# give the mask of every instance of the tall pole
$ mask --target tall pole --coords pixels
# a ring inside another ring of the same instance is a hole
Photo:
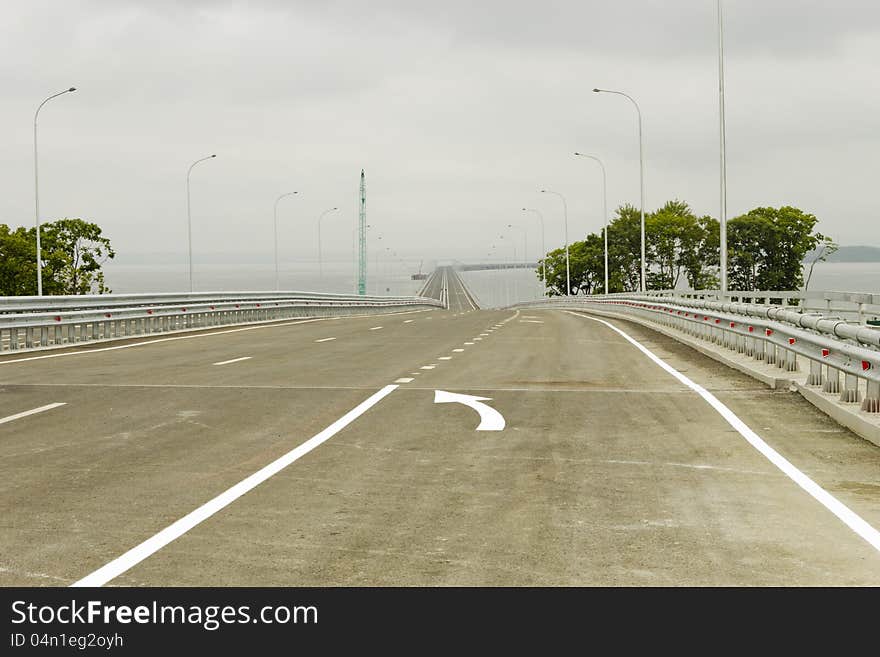
[[[607,185],[606,170],[604,164],[600,158],[592,155],[575,152],[575,156],[585,157],[596,161],[600,166],[602,174],[603,186],[603,222],[604,244],[604,294],[607,295],[609,291],[608,241],[608,223],[607,196]]]
[[[630,96],[623,92],[594,88],[593,91],[597,93],[609,93],[623,96],[629,100],[633,104],[636,109],[638,118],[638,127],[640,162],[640,203],[641,225],[641,282],[640,286],[641,292],[645,292],[647,288],[646,277],[646,252],[645,223],[644,202],[645,194],[644,171],[644,145],[642,121],[642,115],[638,103]]]
[[[359,200],[359,239],[358,262],[358,294],[362,296],[366,294],[366,273],[367,263],[366,240],[366,197],[365,176],[363,168],[360,175]]]
[[[543,193],[550,193],[559,196],[562,201],[564,210],[564,231],[565,247],[566,269],[566,286],[567,296],[571,296],[570,271],[569,248],[567,221],[567,205],[565,197],[560,193],[550,190],[545,189],[540,191]]]
[[[274,252],[275,280],[275,288],[277,292],[280,288],[279,277],[278,237],[278,231],[277,210],[278,204],[283,198],[297,194],[299,192],[293,191],[281,195],[275,200],[273,216]]]
[[[34,165],[35,187],[35,214],[36,236],[37,290],[38,296],[42,296],[42,274],[41,239],[41,228],[39,208],[39,189],[38,166],[38,151],[37,128],[38,115],[43,106],[50,100],[64,94],[76,91],[75,86],[52,95],[43,100],[35,111],[34,120]]]
[[[528,243],[527,237],[528,233],[526,228],[520,225],[508,224],[508,228],[519,230],[523,232],[524,243],[523,250],[523,261],[527,263]],[[514,248],[514,262],[516,262],[516,252]]]
[[[188,238],[188,252],[189,274],[189,290],[191,294],[194,290],[193,283],[193,270],[192,247],[191,212],[190,189],[190,175],[194,167],[199,163],[217,157],[213,154],[195,161],[191,164],[188,170],[187,175],[186,187],[187,191],[187,216]]]
[[[326,210],[319,216],[318,223],[318,251],[319,271],[319,275],[322,280],[323,278],[322,255],[321,230],[321,221],[325,215],[331,212],[338,210],[339,208],[335,207]]]
[[[544,296],[546,296],[547,285],[546,274],[546,251],[544,237],[544,221],[542,213],[538,209],[522,208],[523,212],[533,212],[538,216],[541,228],[541,242],[542,262],[542,275],[544,282]]]
[[[723,30],[723,13],[722,0],[718,0],[717,5],[718,29],[719,95],[720,171],[720,289],[722,301],[726,295],[728,287],[727,248],[727,191],[726,168],[726,137],[725,114],[724,79]]]

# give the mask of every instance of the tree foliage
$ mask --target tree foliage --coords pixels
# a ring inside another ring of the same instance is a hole
[[[834,251],[831,239],[813,231],[817,218],[796,208],[786,206],[781,208],[760,207],[728,222],[728,262],[729,288],[739,290],[798,290],[803,283],[803,258],[820,243],[826,246],[825,255]],[[649,289],[671,289],[686,285],[691,289],[712,289],[719,285],[719,263],[720,228],[718,220],[710,216],[697,216],[686,202],[673,200],[645,216],[647,284]],[[626,204],[618,207],[608,227],[609,275],[609,292],[637,291],[640,286],[641,219],[638,207]],[[604,292],[604,237],[600,232],[588,235],[584,240],[571,243],[569,249],[572,294],[593,294]],[[565,250],[557,249],[546,254],[547,284],[551,295],[565,295]],[[540,263],[536,274],[543,281]]]
[[[109,239],[103,236],[101,228],[95,224],[76,218],[66,218],[41,225],[41,253],[43,288],[44,294],[72,294],[109,293],[102,269],[104,263],[115,256]],[[0,223],[0,295],[37,295],[36,229],[17,228],[13,230]]]

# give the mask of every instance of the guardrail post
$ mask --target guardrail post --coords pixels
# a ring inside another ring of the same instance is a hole
[[[43,326],[40,330],[40,346],[47,346],[49,334],[48,327]]]
[[[866,396],[862,405],[861,410],[871,413],[880,413],[880,381],[867,380]]]
[[[844,388],[840,397],[840,401],[846,403],[858,403],[860,400],[860,395],[858,385],[858,379],[856,375],[848,373],[844,373]]]
[[[819,386],[823,384],[822,367],[822,362],[810,359],[810,373],[805,384],[812,386]]]
[[[25,333],[25,344],[26,348],[33,348],[34,336],[34,332],[33,327],[27,327]]]
[[[17,350],[18,348],[19,329],[16,327],[10,328],[9,341],[9,346],[10,350]]]
[[[829,365],[827,368],[827,377],[823,387],[823,392],[833,394],[840,394],[840,371],[837,369]]]
[[[797,354],[791,350],[787,350],[786,355],[785,370],[791,372],[798,371]]]

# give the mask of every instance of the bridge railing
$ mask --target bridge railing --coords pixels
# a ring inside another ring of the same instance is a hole
[[[0,353],[46,348],[74,346],[82,343],[126,338],[137,336],[300,318],[392,312],[440,307],[439,300],[419,297],[390,297],[296,293],[217,293],[153,295],[103,295],[91,297],[3,297],[3,312],[0,316]]]
[[[684,333],[766,364],[791,372],[799,371],[798,357],[805,359],[809,364],[808,386],[821,387],[824,392],[840,395],[840,401],[846,403],[862,403],[861,410],[870,413],[880,413],[880,328],[848,322],[838,317],[815,313],[800,312],[785,306],[666,298],[652,295],[610,295],[606,297],[561,297],[514,306],[600,309],[636,316],[642,319],[679,330]]]
[[[723,295],[717,290],[651,290],[640,295],[631,293],[620,293],[608,295],[598,295],[594,298],[631,298],[635,296],[642,298],[658,298],[680,300],[699,300],[793,307],[803,312],[816,312],[830,315],[835,314],[862,324],[880,318],[880,294],[862,293],[839,291],[729,291]]]

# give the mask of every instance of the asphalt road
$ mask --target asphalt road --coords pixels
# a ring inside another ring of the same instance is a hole
[[[322,442],[154,552],[132,559],[109,585],[880,585],[880,553],[776,467],[703,400],[607,326],[565,311],[475,311],[455,274],[448,272],[449,310],[213,330],[181,339],[122,342],[119,349],[93,348],[42,358],[37,355],[0,359],[0,584],[36,586],[74,584],[286,454],[328,428],[339,428]],[[669,364],[711,392],[791,463],[875,528],[880,527],[880,450],[841,428],[795,395],[775,392],[641,326],[612,322]],[[502,431],[475,431],[481,416],[459,403],[433,403],[436,390],[484,397],[506,420]],[[341,429],[338,420],[383,389],[384,396]],[[6,418],[53,403],[65,405],[3,422]]]

